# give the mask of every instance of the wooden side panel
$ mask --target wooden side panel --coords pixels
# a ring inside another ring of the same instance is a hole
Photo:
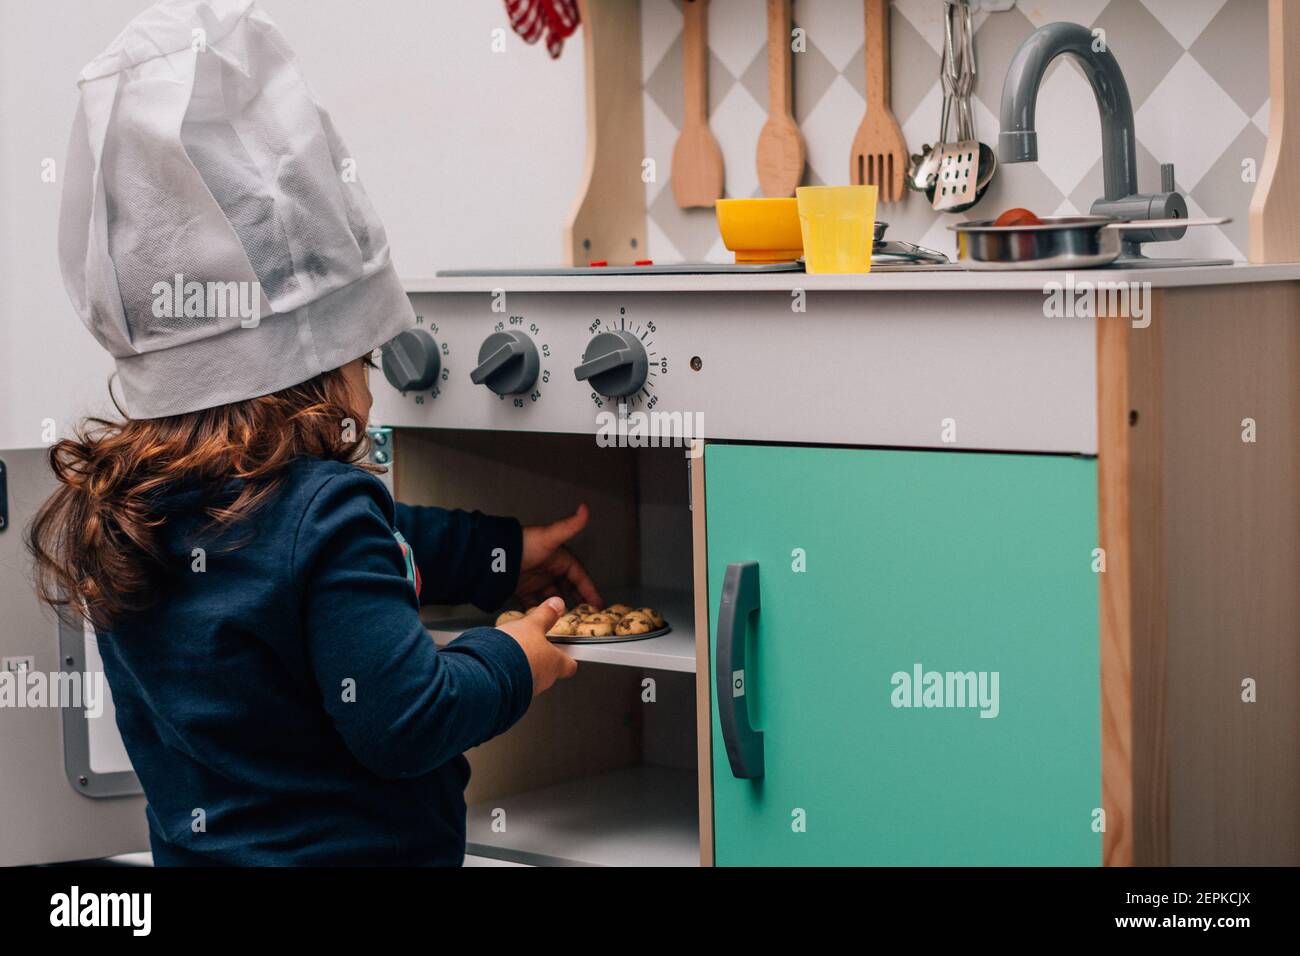
[[[1161,301],[1148,302],[1150,323],[1136,327],[1127,314],[1098,318],[1099,539],[1106,556],[1106,570],[1101,579],[1101,623],[1103,803],[1108,817],[1102,857],[1107,866],[1166,863],[1168,854],[1166,686],[1165,567],[1163,545],[1165,510],[1162,479],[1164,419]]]
[[[1106,554],[1107,570],[1100,581],[1100,643],[1102,743],[1102,789],[1107,828],[1103,842],[1103,863],[1114,867],[1133,864],[1132,693],[1132,615],[1130,505],[1128,490],[1129,455],[1128,416],[1128,322],[1124,316],[1099,318],[1097,324],[1099,544]]]
[[[1129,461],[1131,592],[1132,629],[1135,636],[1131,649],[1132,682],[1134,803],[1133,808],[1134,863],[1141,865],[1167,865],[1169,832],[1167,759],[1169,730],[1166,719],[1167,681],[1167,567],[1163,532],[1167,519],[1163,480],[1167,464],[1162,423],[1168,416],[1168,399],[1164,389],[1163,354],[1166,327],[1161,299],[1150,302],[1151,324],[1146,328],[1129,326],[1129,414],[1126,420],[1130,442]]]
[[[1108,865],[1255,865],[1300,863],[1300,483],[1300,283],[1162,290],[1150,300],[1150,326],[1136,328],[1122,315],[1098,320],[1099,522],[1108,568],[1102,580],[1103,799],[1109,816],[1103,856]],[[1243,702],[1243,680],[1257,681],[1257,702]],[[1256,424],[1256,441],[1242,441],[1248,418]]]
[[[699,778],[699,823],[702,866],[712,866],[714,861],[712,771],[711,704],[709,644],[710,624],[709,618],[707,534],[705,499],[704,442],[696,439],[692,444],[691,474],[692,532],[696,650],[696,687],[697,763]]]
[[[1300,283],[1165,291],[1166,527],[1169,621],[1169,766],[1171,843],[1168,862],[1177,865],[1300,865]],[[1243,702],[1243,680],[1257,682],[1257,701]],[[1255,421],[1255,441],[1243,441],[1247,418]]]

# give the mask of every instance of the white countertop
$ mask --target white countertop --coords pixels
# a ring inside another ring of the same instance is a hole
[[[1078,286],[1079,282],[1149,283],[1151,288],[1166,288],[1300,280],[1300,263],[1259,265],[1239,263],[1231,265],[1176,268],[1132,269],[1113,268],[1072,271],[977,272],[957,269],[842,275],[810,275],[800,272],[729,274],[564,275],[520,275],[412,278],[403,280],[407,293],[477,293],[503,289],[513,292],[698,292],[811,291],[912,292],[1031,291],[1042,292],[1049,282]]]

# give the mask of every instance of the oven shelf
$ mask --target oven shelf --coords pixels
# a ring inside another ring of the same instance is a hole
[[[570,644],[558,645],[577,660],[656,670],[692,673],[696,671],[696,642],[693,604],[690,595],[678,592],[661,592],[640,595],[641,600],[659,609],[673,629],[661,637],[621,643],[578,645]],[[475,615],[439,619],[427,616],[423,621],[438,645],[444,646],[469,627],[491,625],[495,617],[490,615]]]
[[[698,787],[695,771],[644,765],[604,773],[473,805],[468,810],[467,853],[478,857],[533,865],[566,866],[699,866]],[[492,831],[494,808],[505,811],[506,833]]]

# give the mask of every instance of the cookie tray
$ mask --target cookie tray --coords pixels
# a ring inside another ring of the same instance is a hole
[[[694,606],[692,593],[670,589],[640,589],[634,591],[613,589],[606,596],[609,601],[657,607],[669,625],[649,635],[633,635],[626,638],[598,638],[571,638],[571,643],[555,644],[578,661],[693,674],[697,670],[699,653],[694,625]],[[440,647],[444,646],[470,627],[493,626],[495,615],[467,608],[441,609],[430,606],[421,610],[422,621]]]
[[[626,635],[615,635],[600,637],[557,636],[548,636],[548,640],[557,644],[582,645],[595,644],[623,643],[644,640],[662,636],[668,633],[673,629],[667,623],[664,627],[644,634]]]

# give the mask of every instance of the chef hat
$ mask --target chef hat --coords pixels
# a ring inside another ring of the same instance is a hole
[[[267,395],[363,356],[415,322],[411,307],[391,263],[385,232],[357,179],[345,145],[306,85],[284,36],[252,0],[165,0],[140,14],[79,77],[81,97],[69,148],[60,219],[59,254],[65,285],[80,318],[115,359],[128,414],[135,418],[163,417]]]

